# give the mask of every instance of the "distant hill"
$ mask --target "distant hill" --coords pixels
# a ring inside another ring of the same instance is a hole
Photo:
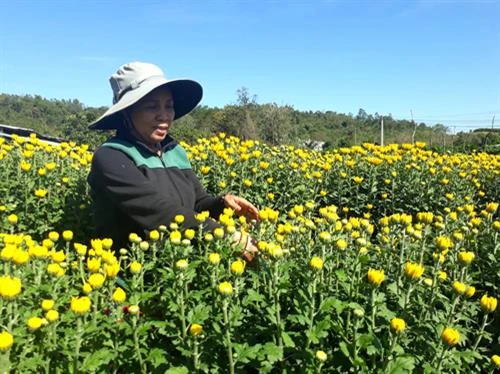
[[[258,104],[255,97],[250,98],[247,89],[243,88],[238,91],[238,99],[236,104],[227,105],[222,108],[202,106],[198,107],[191,113],[176,122],[173,131],[177,138],[189,141],[218,132],[224,132],[244,138],[264,141],[273,144],[293,144],[297,145],[312,144],[316,147],[320,144],[325,148],[349,146],[366,142],[380,144],[380,129],[381,117],[378,113],[368,114],[362,108],[356,115],[339,113],[331,111],[299,111],[290,106],[280,106],[274,103]],[[96,108],[86,107],[76,99],[72,100],[48,100],[40,96],[0,94],[0,122],[7,125],[31,128],[44,135],[74,140],[80,143],[87,143],[94,147],[100,143],[112,133],[91,131],[86,126],[106,111],[105,107]],[[423,123],[416,124],[408,120],[396,120],[390,116],[384,116],[384,143],[409,143],[413,141],[422,141],[432,146],[446,147],[459,146],[466,150],[500,142],[493,138],[490,130],[486,129],[488,139],[484,142],[485,135],[477,130],[469,143],[469,134],[462,133],[454,136],[450,135],[444,125],[436,124],[430,127]]]

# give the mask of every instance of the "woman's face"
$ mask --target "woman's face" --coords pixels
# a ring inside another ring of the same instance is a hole
[[[173,98],[170,90],[164,87],[160,87],[150,93],[138,102],[132,106],[129,112],[133,125],[141,140],[147,145],[152,146],[162,141],[167,135],[169,130],[172,125],[175,115]]]

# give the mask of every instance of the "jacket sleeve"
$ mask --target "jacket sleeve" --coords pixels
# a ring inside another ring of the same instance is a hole
[[[221,213],[222,214],[225,207],[224,201],[222,196],[218,196],[216,197],[208,194],[205,189],[201,184],[198,178],[192,169],[187,171],[188,177],[191,181],[195,188],[196,196],[195,210],[198,212],[205,211],[209,211],[211,217],[218,219]]]
[[[168,225],[177,214],[185,216],[184,227],[197,228],[200,224],[195,218],[195,211],[171,202],[159,193],[157,185],[153,182],[147,179],[128,156],[122,152],[108,147],[101,147],[96,151],[92,163],[92,169],[88,179],[91,187],[101,192],[115,204],[126,215],[144,229],[154,229],[163,224]],[[212,229],[219,226],[214,220],[207,220],[204,224],[205,229]]]

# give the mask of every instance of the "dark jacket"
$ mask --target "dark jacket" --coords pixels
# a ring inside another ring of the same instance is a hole
[[[195,213],[208,210],[211,217],[218,218],[224,208],[223,198],[210,196],[202,186],[193,171],[184,149],[171,137],[167,136],[161,144],[162,158],[147,147],[127,134],[119,134],[100,146],[95,152],[90,173],[88,177],[94,206],[96,231],[97,236],[101,238],[112,238],[116,249],[127,246],[129,233],[133,232],[144,237],[144,231],[156,229],[161,225],[169,225],[176,215],[184,215],[183,228],[198,228],[200,223],[195,219]],[[210,230],[220,225],[210,218],[204,224],[204,228]]]

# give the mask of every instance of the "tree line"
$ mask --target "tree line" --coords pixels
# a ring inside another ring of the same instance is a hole
[[[377,113],[369,114],[361,108],[356,115],[340,113],[333,111],[299,111],[288,105],[279,105],[275,103],[259,104],[255,95],[251,95],[244,86],[236,91],[236,102],[220,108],[216,107],[200,106],[176,122],[172,131],[177,139],[192,142],[198,138],[220,132],[246,139],[258,140],[271,144],[291,144],[303,147],[311,147],[325,149],[350,146],[366,142],[381,144],[380,131],[382,116]],[[98,118],[108,108],[104,107],[87,107],[76,99],[72,100],[46,99],[40,96],[0,94],[0,124],[30,128],[39,133],[87,144],[94,148],[113,133],[88,130],[88,124]],[[434,147],[454,148],[459,151],[468,151],[472,149],[483,149],[487,146],[500,143],[500,136],[499,132],[449,134],[446,126],[439,124],[429,125],[408,120],[398,120],[389,115],[384,115],[384,143],[410,143],[414,141],[422,141]]]

